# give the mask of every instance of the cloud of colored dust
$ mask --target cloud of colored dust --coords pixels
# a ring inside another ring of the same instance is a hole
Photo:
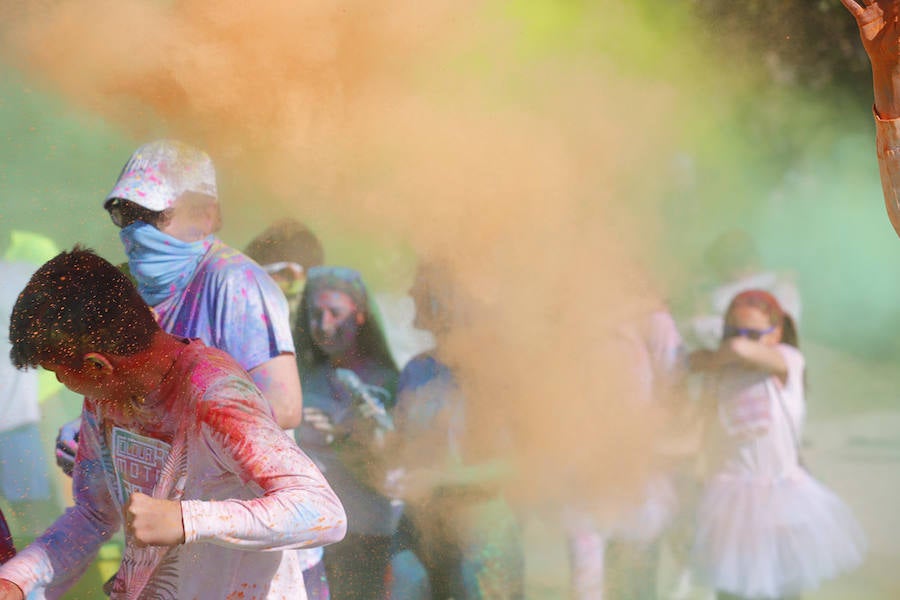
[[[518,440],[521,496],[537,502],[570,500],[575,480],[584,497],[629,497],[650,468],[662,414],[630,403],[636,381],[610,333],[661,305],[663,296],[689,279],[693,254],[721,228],[749,214],[762,232],[777,230],[747,199],[770,191],[753,187],[760,170],[741,162],[756,155],[728,129],[741,120],[739,96],[751,86],[696,36],[685,9],[651,3],[459,2],[364,2],[171,0],[92,1],[6,4],[4,39],[7,60],[81,109],[100,116],[138,141],[167,135],[195,143],[213,154],[224,181],[225,240],[246,240],[273,218],[288,214],[310,222],[339,223],[343,230],[395,241],[422,257],[446,260],[474,306],[441,351],[458,368],[473,407],[471,425],[476,447],[509,426]],[[111,181],[121,164],[99,165]],[[776,261],[789,254],[774,246],[766,254]],[[746,183],[746,188],[723,200],[720,194]],[[666,277],[654,277],[651,265],[664,266]]]

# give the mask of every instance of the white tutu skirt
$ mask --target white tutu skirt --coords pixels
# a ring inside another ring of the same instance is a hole
[[[865,553],[865,538],[859,525],[846,505],[833,493],[814,479],[805,470],[799,469],[792,477],[776,480],[718,475],[707,487],[699,505],[693,559],[697,574],[715,589],[748,598],[777,598],[799,594],[816,587],[823,581],[860,565]]]

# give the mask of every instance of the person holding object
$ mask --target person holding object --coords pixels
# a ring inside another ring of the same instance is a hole
[[[900,0],[864,0],[862,4],[854,0],[840,0],[856,20],[864,48],[870,60],[873,76],[874,100],[874,114],[876,125],[876,146],[883,191],[888,216],[896,232],[900,236]]]
[[[410,292],[415,301],[415,327],[432,332],[439,344],[434,351],[418,355],[409,361],[400,373],[393,416],[396,430],[388,437],[386,454],[392,468],[386,473],[383,492],[406,503],[405,515],[399,526],[392,566],[394,573],[390,598],[406,600],[431,598],[437,600],[521,599],[525,596],[525,560],[519,521],[503,490],[515,476],[507,414],[492,420],[466,397],[459,383],[459,373],[440,357],[455,327],[463,326],[472,303],[460,290],[448,265],[437,261],[420,263]],[[424,570],[424,584],[415,576]]]
[[[53,372],[70,390],[85,395],[78,455],[74,467],[75,503],[43,535],[0,568],[0,600],[24,598],[30,590],[47,585],[47,597],[57,598],[68,582],[84,568],[99,546],[124,524],[126,546],[121,568],[108,588],[112,598],[226,598],[249,593],[258,598],[304,597],[303,578],[297,553],[282,550],[320,546],[340,541],[347,529],[344,509],[319,470],[272,418],[268,404],[246,372],[226,353],[164,332],[134,286],[116,267],[89,251],[77,247],[44,264],[31,279],[13,309],[10,326],[11,358],[18,368],[41,366]]]
[[[401,508],[376,490],[382,468],[384,429],[393,427],[389,417],[394,404],[398,373],[360,273],[347,267],[320,267],[309,269],[295,326],[299,365],[305,392],[304,422],[295,432],[296,440],[325,474],[344,504],[348,517],[348,534],[342,542],[325,548],[324,561],[332,599],[337,600],[368,600],[385,597],[385,580]]]
[[[274,280],[286,297],[289,308],[289,320],[292,328],[296,322],[300,301],[308,270],[323,263],[324,259],[324,249],[320,241],[312,231],[302,223],[294,219],[288,218],[276,221],[251,240],[244,249],[244,253],[258,264]],[[323,548],[316,548],[302,552],[307,596],[311,600],[330,600],[331,593],[323,561]]]

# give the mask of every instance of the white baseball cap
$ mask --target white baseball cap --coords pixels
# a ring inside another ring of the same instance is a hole
[[[104,208],[113,198],[127,200],[153,211],[163,211],[170,207],[183,193],[192,192],[206,195],[217,199],[217,189],[215,171],[211,158],[204,152],[185,143],[173,140],[158,140],[143,145],[134,152],[122,170],[114,187],[104,201]]]

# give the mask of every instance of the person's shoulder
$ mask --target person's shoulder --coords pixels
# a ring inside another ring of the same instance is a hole
[[[780,343],[777,347],[787,364],[789,369],[802,369],[805,364],[805,360],[801,351],[797,348],[788,344]]]
[[[415,356],[410,359],[403,368],[403,372],[415,373],[419,372],[428,371],[428,372],[437,370],[441,363],[432,355],[428,353],[423,353]]]
[[[223,404],[228,404],[238,400],[243,404],[265,405],[261,395],[250,376],[233,357],[221,350],[205,345],[201,340],[192,340],[185,351],[188,355],[183,374],[199,404],[197,408],[202,414]]]
[[[204,262],[207,270],[218,273],[242,272],[249,269],[255,272],[264,273],[264,271],[251,259],[240,251],[226,244],[217,238],[215,238],[205,257]]]
[[[243,285],[249,280],[261,286],[277,286],[259,265],[240,251],[229,246],[220,240],[216,239],[204,259],[202,269],[203,274],[209,283],[219,286],[225,286],[231,284]]]
[[[443,363],[430,353],[424,353],[416,356],[409,360],[402,370],[400,377],[401,386],[406,387],[418,387],[436,379],[442,379],[448,381],[452,381],[452,375],[450,369]]]
[[[211,346],[198,339],[194,339],[189,342],[180,359],[183,363],[181,369],[192,385],[202,390],[225,378],[247,376],[245,371],[235,359],[227,353]]]

